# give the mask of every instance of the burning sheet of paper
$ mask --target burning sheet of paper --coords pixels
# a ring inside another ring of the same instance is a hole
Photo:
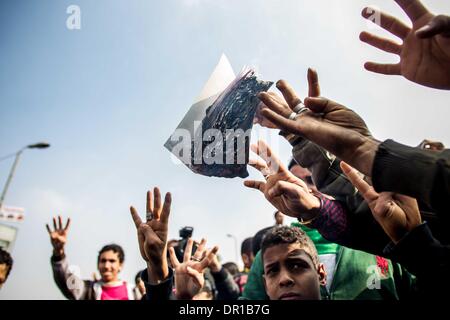
[[[218,65],[211,76],[198,100],[191,108],[175,131],[167,141],[164,146],[194,172],[202,175],[231,178],[238,177],[244,178],[248,176],[247,166],[249,155],[250,140],[253,121],[259,102],[256,94],[268,90],[273,83],[259,80],[252,69],[246,68],[236,77],[231,78],[232,70],[227,58],[223,55]]]

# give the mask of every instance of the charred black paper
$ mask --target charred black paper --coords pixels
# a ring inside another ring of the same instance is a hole
[[[214,102],[207,110],[205,118],[195,132],[195,138],[192,143],[191,156],[191,170],[202,175],[229,178],[239,177],[244,178],[248,176],[247,166],[249,158],[251,131],[255,114],[260,101],[257,96],[260,92],[267,91],[274,82],[260,81],[255,74],[254,70],[249,69],[243,71]]]
[[[267,91],[273,83],[258,79],[254,70],[246,68],[235,78],[227,59],[223,56],[207,85],[209,95],[218,83],[222,88],[217,94],[203,96],[191,108],[172,135],[165,143],[165,147],[195,173],[207,176],[230,178],[239,177],[244,178],[248,176],[247,166],[249,158],[251,133],[257,108],[260,102],[257,96],[260,92]],[[225,78],[230,80],[224,83]]]

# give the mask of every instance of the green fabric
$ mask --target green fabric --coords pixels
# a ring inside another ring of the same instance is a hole
[[[390,261],[365,252],[343,247],[337,258],[337,267],[329,295],[331,300],[398,300],[405,297],[412,292],[415,281],[414,277],[407,272],[398,264],[394,264]],[[387,262],[387,270],[380,272],[380,260]],[[370,289],[372,279],[379,281],[379,285]]]
[[[290,225],[293,227],[298,227],[302,229],[308,236],[313,242],[315,245],[318,255],[329,254],[337,254],[339,250],[340,246],[337,244],[328,241],[324,238],[321,235],[316,229],[312,229],[298,223],[298,222],[294,222]]]
[[[252,264],[250,271],[248,274],[247,282],[244,288],[242,295],[239,299],[242,300],[267,300],[269,299],[266,293],[263,281],[263,276],[264,272],[261,254],[260,250],[255,257]]]

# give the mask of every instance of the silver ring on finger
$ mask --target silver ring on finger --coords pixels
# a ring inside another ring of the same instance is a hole
[[[153,220],[154,216],[152,212],[147,212],[146,217],[147,221],[149,221]]]
[[[309,108],[307,108],[301,101],[293,110],[297,115],[297,116],[309,110]]]
[[[306,108],[304,104],[302,103],[304,102],[300,102],[294,107],[293,111],[298,114],[302,109]]]
[[[292,112],[289,117],[289,120],[295,120],[298,114],[294,112]]]

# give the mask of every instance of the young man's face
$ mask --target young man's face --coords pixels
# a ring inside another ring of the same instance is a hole
[[[253,253],[244,253],[240,255],[243,261],[244,265],[245,268],[250,269],[252,265],[254,258],[254,257]]]
[[[322,263],[317,270],[310,256],[301,247],[297,242],[293,244],[282,244],[269,247],[264,253],[263,259],[264,267],[264,282],[267,294],[271,300],[320,300],[320,285],[325,283],[325,273]]]
[[[0,264],[0,289],[2,286],[6,281],[6,276],[8,272],[9,268],[6,264],[7,263],[2,263],[4,264]]]
[[[284,216],[283,215],[281,212],[277,211],[277,214],[276,212],[275,217],[276,225],[283,225]]]
[[[109,282],[118,281],[118,276],[121,270],[122,265],[119,260],[118,254],[111,250],[102,253],[99,258],[98,268],[103,282]]]

